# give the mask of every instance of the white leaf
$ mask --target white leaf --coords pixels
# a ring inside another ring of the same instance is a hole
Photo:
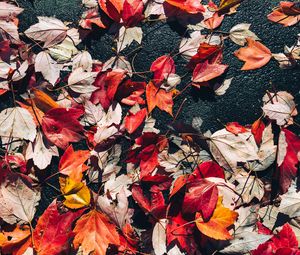
[[[132,70],[130,62],[123,56],[119,56],[117,57],[113,57],[106,61],[103,66],[102,71],[105,71],[109,69],[118,70],[116,69],[127,71],[129,76],[132,76]]]
[[[269,240],[272,236],[273,235],[266,235],[260,234],[253,232],[244,232],[237,235],[235,235],[233,240],[230,240],[230,245],[220,251],[221,253],[228,254],[244,254],[250,252],[250,251],[255,249],[261,244]]]
[[[111,178],[105,183],[104,188],[105,193],[109,192],[109,193],[113,199],[116,199],[117,194],[119,194],[123,188],[127,197],[131,195],[131,193],[128,189],[128,186],[133,183],[130,177],[124,174],[122,174],[117,177],[113,174],[109,177]]]
[[[92,71],[92,67],[93,63],[92,57],[89,52],[85,51],[82,51],[73,58],[72,69],[74,70],[80,67],[85,71],[90,72]]]
[[[253,162],[247,163],[247,168],[251,170],[252,171],[262,171],[268,168],[275,161],[276,157],[276,153],[277,147],[274,143],[274,136],[272,132],[272,125],[270,124],[263,130],[262,140],[258,153],[259,160]]]
[[[78,93],[90,93],[96,90],[98,88],[96,87],[91,84],[95,81],[96,75],[97,77],[98,72],[86,72],[81,68],[83,67],[79,67],[71,73],[68,79],[68,84],[69,88]]]
[[[3,20],[0,19],[0,35],[1,35],[5,38],[9,39],[10,40],[14,43],[20,43],[20,40],[18,31],[18,27],[13,21],[9,21]]]
[[[36,138],[34,142],[29,144],[26,151],[26,159],[33,159],[33,161],[34,165],[41,169],[41,170],[46,168],[51,162],[52,156],[59,156],[58,150],[56,146],[51,146],[46,139],[43,139],[43,136],[41,132],[38,132]]]
[[[35,71],[37,72],[41,72],[45,80],[49,81],[54,86],[57,80],[60,76],[60,72],[61,68],[56,62],[56,61],[52,59],[48,53],[44,51],[42,51],[36,56],[35,63]]]
[[[15,70],[11,79],[14,81],[18,81],[22,79],[26,76],[26,72],[28,68],[29,64],[28,66],[28,62],[27,60],[25,61],[20,65],[18,69]]]
[[[104,195],[105,196],[99,196],[97,202],[98,205],[103,212],[121,229],[123,228],[126,223],[130,223],[130,219],[133,213],[133,209],[129,209],[128,206],[129,205],[125,190],[126,189],[121,189],[120,194],[119,192],[116,196],[117,200],[114,202]]]
[[[160,219],[155,225],[153,230],[152,237],[152,243],[155,255],[163,255],[167,252],[166,241],[166,231],[167,219]]]
[[[98,6],[98,4],[96,0],[82,0],[82,4],[86,6],[85,7],[89,8],[93,8]]]
[[[22,181],[20,177],[12,176],[2,183],[0,187],[0,217],[8,223],[13,224],[18,222],[25,223],[31,222],[34,216],[38,202],[40,199],[40,191],[29,187]]]
[[[66,27],[62,21],[53,17],[38,17],[39,22],[38,23],[33,25],[28,29],[24,32],[26,36],[36,41],[39,41],[44,42],[44,47],[47,48],[55,45],[63,41],[65,38],[67,34],[68,27]]]
[[[281,126],[293,124],[293,116],[297,116],[297,111],[293,96],[285,91],[280,91],[275,94],[274,93],[270,93],[266,94],[263,98],[264,103],[263,110],[266,116],[267,116],[272,120],[276,120],[277,125]]]
[[[293,68],[296,64],[296,62],[291,59],[292,58],[287,57],[287,55],[283,53],[279,53],[277,54],[272,54],[272,56],[273,56],[276,61],[277,59],[280,68],[283,69],[288,69]]]
[[[121,27],[119,32],[119,36],[117,42],[117,48],[118,52],[122,51],[124,49],[128,46],[134,41],[135,41],[139,44],[141,44],[142,40],[143,33],[141,28],[139,27],[131,27],[129,28]]]
[[[167,254],[168,255],[185,255],[185,253],[181,252],[178,246],[176,245],[175,244],[172,248],[172,249],[169,250]]]
[[[288,192],[280,196],[281,198],[281,202],[279,208],[279,212],[283,213],[287,215],[291,218],[298,217],[300,216],[300,192],[297,192],[295,183],[294,182],[288,190]]]
[[[286,139],[285,132],[281,131],[279,135],[278,144],[277,162],[277,165],[280,167],[283,162],[287,152],[287,147],[288,145]]]
[[[189,61],[193,55],[194,56],[196,54],[201,42],[203,42],[204,41],[203,36],[202,36],[200,31],[193,31],[195,32],[191,33],[190,38],[183,38],[181,42],[179,47],[179,51],[183,57],[184,58]]]
[[[220,84],[216,84],[218,85],[214,86],[214,91],[217,96],[219,96],[224,95],[230,86],[233,79],[234,78],[228,78],[230,79],[226,79]]]
[[[4,110],[0,113],[0,136],[7,137],[5,138],[11,137],[33,141],[36,136],[36,125],[29,111],[20,107],[14,107],[12,108],[8,108]]]
[[[257,211],[259,207],[260,206],[254,205],[253,206],[245,207],[241,207],[237,210],[236,211],[238,214],[238,218],[236,222],[234,223],[235,229],[235,233],[237,234],[245,232],[245,231],[250,229],[253,230],[258,219],[258,215]]]
[[[16,5],[10,3],[6,1],[2,1],[1,3],[0,1],[0,17],[4,19],[6,19],[10,17],[15,17],[21,13],[25,9],[16,6]]]
[[[231,29],[229,32],[229,36],[232,41],[237,44],[241,46],[244,46],[246,42],[246,38],[250,38],[254,40],[259,40],[259,38],[251,31],[249,29],[251,25],[252,24],[240,23],[242,24],[238,24],[231,28]]]
[[[74,45],[73,41],[72,41],[68,36],[63,42],[57,45],[53,46],[49,48],[49,53],[53,59],[54,59],[59,62],[65,62],[70,61],[75,54],[77,54],[78,50],[77,49]]]
[[[238,167],[238,163],[245,163],[249,161],[258,160],[258,156],[257,153],[258,149],[255,140],[250,132],[241,133],[237,135],[233,134],[225,129],[223,129],[218,131],[211,135],[209,142],[210,149],[212,154],[216,160],[220,165],[228,170],[233,169],[231,170],[236,170]]]
[[[237,193],[241,195],[242,199],[239,200],[239,204],[244,203],[249,203],[253,200],[252,199],[256,198],[260,201],[263,197],[264,193],[264,186],[263,182],[254,176],[250,176],[246,173],[241,172],[241,173],[233,177],[234,180],[238,182],[238,184],[235,189]]]
[[[276,221],[277,221],[278,214],[279,212],[278,207],[277,207],[273,205],[269,205],[264,207],[263,207],[259,209],[258,213],[263,222],[263,225],[272,230],[274,226]]]
[[[95,125],[96,124],[101,120],[105,113],[103,107],[102,108],[101,104],[97,105],[95,105],[91,102],[90,101],[86,101],[85,104],[85,108],[84,121],[91,125]]]

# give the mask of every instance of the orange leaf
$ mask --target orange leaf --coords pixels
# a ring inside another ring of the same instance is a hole
[[[116,226],[110,223],[107,217],[103,214],[94,210],[93,210],[88,213],[84,215],[78,220],[74,229],[75,237],[73,243],[76,249],[78,249],[80,245],[82,247],[83,255],[87,255],[91,253],[95,255],[105,255],[109,244],[119,245],[120,241],[119,239],[119,235],[116,230]]]
[[[232,238],[230,234],[227,229],[229,226],[233,225],[239,214],[227,208],[222,205],[222,197],[219,197],[217,205],[209,221],[205,222],[204,221],[201,215],[201,213],[196,213],[196,224],[200,232],[207,236],[217,240],[228,240]]]
[[[128,115],[124,118],[125,126],[125,127],[129,134],[132,134],[143,122],[146,117],[147,113],[147,112],[146,108],[144,108],[138,111],[138,112],[134,114],[129,111]]]
[[[9,254],[13,252],[16,253],[26,242],[30,236],[30,228],[26,225],[23,226],[17,225],[16,226],[11,232],[6,232],[4,231],[0,233],[0,243],[1,251],[6,254]]]
[[[90,152],[87,150],[82,150],[74,151],[72,145],[70,145],[64,153],[60,160],[59,165],[59,172],[70,177],[75,181],[80,182],[82,177],[82,173],[88,168],[84,163],[90,156]]]
[[[150,82],[146,88],[146,96],[148,107],[149,114],[156,106],[160,109],[167,112],[168,113],[172,116],[173,116],[172,111],[173,105],[173,101],[172,97],[173,93],[171,92],[166,92],[165,90],[157,88],[151,80]]]
[[[191,14],[196,14],[200,12],[204,12],[205,10],[202,4],[201,5],[199,0],[166,0],[167,3],[182,10],[183,11],[187,12]]]
[[[102,10],[112,19],[117,22],[119,22],[121,13],[123,9],[124,0],[98,0],[99,5]]]
[[[33,99],[37,107],[44,112],[46,112],[51,109],[54,108],[58,108],[59,106],[52,98],[42,91],[37,89],[33,89],[34,95],[34,99]]]
[[[281,24],[285,26],[291,26],[297,24],[300,20],[300,8],[297,8],[296,3],[284,1],[282,2],[280,2],[280,6],[274,10],[267,16],[270,21],[275,22]]]
[[[250,70],[257,69],[267,64],[270,60],[272,56],[272,54],[270,50],[265,46],[261,43],[254,40],[250,38],[247,38],[247,43],[249,44],[245,47],[238,50],[234,52],[234,55],[239,59],[245,62],[244,66],[240,69],[243,70]]]

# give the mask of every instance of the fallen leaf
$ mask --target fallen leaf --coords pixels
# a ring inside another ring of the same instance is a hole
[[[73,242],[75,249],[78,249],[80,245],[82,247],[83,255],[88,255],[92,252],[96,255],[105,255],[108,247],[111,244],[115,245],[119,245],[120,241],[119,240],[119,235],[116,230],[116,226],[110,223],[107,217],[103,214],[95,210],[91,210],[90,212],[84,215],[78,220],[74,229],[75,238],[74,238]]]
[[[82,178],[82,173],[88,169],[88,167],[83,163],[88,160],[90,156],[90,151],[86,150],[82,150],[74,151],[73,147],[71,144],[66,150],[60,159],[60,160],[58,168],[60,173],[68,176],[73,180],[77,182],[80,182]]]
[[[197,212],[195,222],[196,220],[196,225],[200,232],[205,235],[214,239],[219,240],[227,240],[232,239],[232,237],[228,231],[227,229],[232,225],[233,225],[239,214],[227,208],[222,205],[222,197],[219,197],[217,205],[212,216],[208,221],[204,221],[199,212],[198,214]]]
[[[231,29],[229,32],[229,38],[235,43],[241,46],[243,46],[246,44],[247,40],[247,38],[250,38],[256,41],[260,39],[256,36],[256,34],[249,30],[251,24],[244,23],[240,23],[231,28]]]
[[[40,217],[34,230],[33,235],[36,250],[39,255],[50,255],[68,254],[70,249],[70,244],[69,240],[73,237],[72,232],[72,228],[73,224],[76,220],[83,212],[83,210],[77,210],[76,212],[70,211],[64,213],[60,213],[57,208],[57,203],[56,198],[48,207]]]
[[[172,116],[173,116],[172,110],[173,108],[173,101],[172,97],[173,93],[171,92],[166,92],[165,90],[157,88],[151,80],[150,82],[146,88],[146,96],[148,107],[148,112],[151,113],[154,108],[157,107],[162,110],[168,113]]]
[[[261,43],[256,41],[249,37],[247,38],[246,38],[248,45],[245,47],[238,50],[234,52],[234,55],[239,59],[245,62],[245,63],[241,69],[242,70],[252,70],[260,68],[265,65],[269,62],[272,56],[272,54],[270,50],[265,46]]]
[[[152,244],[154,251],[156,255],[163,255],[167,252],[166,241],[166,231],[167,219],[160,219],[155,225],[153,229],[152,236]]]
[[[36,188],[31,187],[26,183],[19,177],[15,175],[12,175],[3,182],[0,187],[0,196],[1,200],[0,213],[2,219],[8,223],[13,224],[18,222],[21,223],[31,223],[34,217],[36,211],[36,207],[38,204],[41,197],[40,190]]]
[[[187,12],[191,14],[196,14],[200,12],[204,12],[205,10],[203,6],[200,2],[201,1],[189,0],[166,0],[167,3],[177,8],[178,8],[183,11]]]
[[[26,36],[36,41],[40,41],[44,43],[44,48],[48,48],[57,44],[63,41],[67,35],[68,26],[67,28],[62,21],[53,17],[40,17],[42,16],[38,17],[39,22],[38,23],[33,25],[24,32]]]
[[[209,64],[207,60],[206,62],[197,64],[193,72],[192,81],[195,83],[200,83],[209,81],[221,75],[225,72],[228,67],[228,65],[219,64],[215,63],[213,64]]]
[[[60,176],[59,180],[60,184],[60,188],[65,200],[63,203],[65,206],[71,209],[78,209],[89,205],[91,200],[91,196],[89,188],[82,182],[77,182],[70,178],[70,177],[65,178]]]
[[[299,217],[300,215],[300,192],[297,192],[297,189],[295,184],[292,184],[290,188],[289,187],[288,192],[280,196],[281,198],[281,202],[279,208],[279,212],[283,213],[287,215],[291,218]]]
[[[300,19],[300,9],[297,5],[297,4],[292,2],[286,1],[281,1],[278,7],[273,10],[267,17],[270,21],[278,23],[284,25],[285,27],[290,26],[292,26],[298,23]]]
[[[15,107],[11,108],[7,108],[1,111],[0,116],[0,135],[3,139],[3,137],[8,138],[12,137],[13,138],[25,139],[31,141],[35,140],[36,134],[36,125],[34,122],[33,118],[29,112],[29,111],[20,107]]]

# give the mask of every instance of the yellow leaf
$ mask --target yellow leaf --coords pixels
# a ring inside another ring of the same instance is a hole
[[[230,11],[231,8],[234,7],[242,2],[244,0],[221,0],[220,3],[218,11],[219,13],[223,14],[229,11]]]
[[[60,176],[59,183],[60,181],[61,190],[64,196],[65,200],[63,204],[67,207],[72,209],[76,209],[81,208],[90,204],[91,197],[90,192],[88,188],[85,184],[81,182],[77,182],[72,179],[68,177],[67,178],[61,177]]]
[[[239,214],[223,206],[222,201],[222,197],[219,197],[218,202],[213,214],[209,220],[210,221],[204,222],[204,221],[200,213],[196,213],[196,225],[200,232],[207,236],[217,240],[228,240],[232,238],[230,234],[227,229],[229,226],[233,225]]]

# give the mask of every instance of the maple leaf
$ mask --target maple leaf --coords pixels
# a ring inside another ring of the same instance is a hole
[[[71,211],[64,213],[60,213],[57,208],[57,203],[56,198],[48,207],[41,216],[38,220],[36,227],[33,233],[34,242],[36,251],[41,255],[51,255],[68,254],[70,247],[69,239],[72,237],[72,225],[75,221],[83,212],[83,210],[79,210],[75,212]]]
[[[298,191],[297,193],[297,188],[295,184],[292,184],[287,193],[283,194],[281,197],[281,202],[279,208],[279,212],[283,213],[287,215],[291,218],[299,217],[300,215],[300,194]]]
[[[33,118],[29,112],[29,111],[20,107],[15,107],[11,108],[7,108],[0,112],[0,136],[3,138],[10,138],[10,137],[22,139],[26,139],[32,141],[33,141],[36,136],[36,125],[34,122]]]
[[[67,34],[68,27],[66,27],[62,21],[53,17],[38,17],[39,22],[38,23],[33,25],[24,32],[26,36],[36,41],[39,41],[44,42],[44,48],[48,48],[57,44],[61,42],[66,38]]]
[[[160,219],[155,225],[153,229],[152,236],[152,244],[154,251],[156,255],[162,255],[166,253],[167,252],[166,241],[166,231],[167,219]]]
[[[162,110],[168,113],[172,116],[173,116],[172,109],[173,111],[173,97],[172,99],[173,92],[167,92],[163,89],[160,89],[156,87],[152,81],[150,81],[146,88],[146,98],[148,106],[148,112],[151,113],[154,108],[157,107]]]
[[[299,255],[298,244],[298,242],[294,232],[290,225],[287,223],[285,224],[284,224],[281,230],[269,240],[265,243],[259,245],[258,248],[252,251],[251,252],[252,255],[259,255],[263,254],[270,255],[274,254],[277,255],[282,255],[282,254],[286,255],[290,254],[291,255]]]
[[[62,66],[58,65],[56,61],[52,59],[50,55],[47,52],[43,51],[38,54],[37,55],[36,57],[34,67],[35,65],[35,71],[37,72],[41,72],[45,80],[49,81],[51,84],[55,85],[56,82],[60,76],[60,73]]]
[[[43,111],[43,112],[47,112],[49,110],[53,108],[57,108],[59,107],[58,103],[57,103],[48,95],[42,91],[37,89],[33,89],[34,96],[33,100],[37,107]]]
[[[203,6],[200,2],[201,1],[189,0],[166,0],[167,3],[177,8],[178,8],[183,11],[187,12],[191,14],[196,14],[200,12],[204,12],[205,10]]]
[[[79,20],[79,24],[82,28],[87,29],[92,29],[92,23],[100,28],[106,28],[105,22],[101,18],[99,15],[99,11],[98,8],[91,8],[84,12],[80,21]],[[96,5],[97,7],[97,4]]]
[[[221,15],[219,16],[218,12],[215,12],[212,17],[209,18],[204,21],[204,23],[207,27],[207,28],[212,30],[218,28],[221,24],[224,18],[224,15]]]
[[[200,232],[207,236],[217,240],[228,240],[232,238],[230,234],[227,229],[232,225],[233,225],[238,216],[238,213],[230,210],[222,205],[222,197],[219,197],[216,208],[213,213],[211,217],[208,221],[204,221],[200,213],[196,213],[196,225]]]
[[[173,73],[175,73],[175,63],[173,59],[170,55],[163,55],[155,60],[151,65],[150,70],[151,71],[153,72],[153,82],[158,85],[165,79],[165,76],[167,76]]]
[[[263,108],[262,108],[266,116],[268,116],[271,120],[275,120],[277,124],[278,125],[283,126],[287,126],[293,124],[293,117],[297,115],[298,114],[294,100],[294,97],[290,94],[284,91],[279,91],[275,93],[267,93],[263,98],[264,104]]]
[[[30,230],[29,226],[25,225],[16,225],[11,231],[7,231],[3,230],[0,233],[0,242],[1,252],[3,252],[3,254],[13,254],[20,253],[24,252],[27,247],[29,246],[30,236]]]
[[[131,134],[142,124],[146,117],[147,113],[147,109],[145,108],[142,109],[135,113],[133,113],[130,111],[129,111],[127,116],[124,119],[125,123],[125,127],[129,134]]]
[[[98,0],[99,5],[102,10],[113,20],[117,22],[119,22],[121,17],[121,13],[123,9],[124,3],[125,0]]]
[[[263,122],[261,118],[257,120],[252,124],[251,128],[251,132],[253,135],[258,146],[261,143],[262,139],[262,135],[265,128],[265,124]]]
[[[79,93],[91,93],[98,89],[97,87],[92,85],[95,80],[98,73],[99,72],[87,72],[81,67],[76,68],[78,69],[73,70],[68,79],[68,87],[73,91]]]
[[[42,129],[44,133],[48,140],[57,146],[62,149],[67,149],[69,142],[76,142],[80,141],[82,137],[79,133],[83,131],[83,127],[82,126],[77,119],[83,114],[83,110],[72,108],[67,109],[65,108],[55,108],[48,111],[44,116],[42,120]]]
[[[297,165],[299,161],[298,156],[300,149],[300,138],[296,135],[290,131],[286,129],[282,129],[280,133],[278,149],[277,164],[279,168],[278,170],[279,178],[279,184],[283,193],[287,191],[292,181],[297,175]]]
[[[213,213],[217,204],[218,198],[218,190],[216,184],[206,180],[202,178],[202,180],[192,182],[187,185],[187,191],[185,194],[182,207],[184,213],[193,213],[197,211],[200,212],[204,220],[208,220]]]
[[[287,1],[281,1],[278,7],[273,10],[267,17],[270,21],[278,23],[284,25],[285,27],[290,26],[297,24],[300,20],[300,9],[295,3]]]
[[[110,223],[107,217],[103,214],[95,210],[93,210],[88,213],[84,215],[78,220],[74,229],[75,238],[73,242],[75,249],[78,249],[80,245],[82,247],[83,255],[87,255],[92,252],[96,255],[105,255],[109,245],[120,245],[119,235],[116,229],[116,226]]]
[[[252,24],[242,23],[240,24],[238,24],[231,28],[231,29],[229,32],[229,36],[231,40],[235,43],[239,45],[244,46],[247,41],[246,39],[248,38],[252,38],[254,40],[259,40],[259,38],[251,31],[249,29],[251,25]]]
[[[177,215],[168,217],[168,223],[166,227],[167,239],[167,245],[169,246],[173,243],[175,243],[180,247],[182,251],[186,251],[189,254],[193,254],[196,250],[197,245],[194,239],[190,237],[193,235],[194,229],[194,224],[188,224],[188,221],[183,218],[180,212]]]
[[[142,0],[125,0],[124,2],[122,14],[122,19],[126,27],[132,27],[137,25],[143,18],[143,14],[144,4]]]
[[[207,60],[206,62],[197,64],[193,72],[192,81],[195,83],[200,83],[209,81],[221,75],[225,72],[228,67],[228,65],[220,64],[217,63],[209,64]]]
[[[247,47],[241,48],[233,53],[239,59],[245,62],[245,63],[241,69],[242,70],[251,70],[260,68],[265,65],[269,62],[272,56],[272,54],[270,50],[265,46],[261,43],[256,41],[249,37],[249,38],[246,39],[248,44]]]
[[[82,177],[82,173],[88,169],[88,167],[83,163],[88,160],[90,156],[90,151],[86,150],[82,150],[74,151],[73,147],[71,144],[66,150],[62,156],[59,163],[59,171],[60,173],[68,176],[74,180],[75,181],[80,182]]]
[[[3,220],[11,224],[18,222],[23,223],[30,223],[34,217],[35,211],[41,197],[40,190],[32,187],[25,181],[20,177],[16,175],[10,175],[5,181],[1,183],[0,190],[0,196],[1,202],[0,211],[0,215]]]

